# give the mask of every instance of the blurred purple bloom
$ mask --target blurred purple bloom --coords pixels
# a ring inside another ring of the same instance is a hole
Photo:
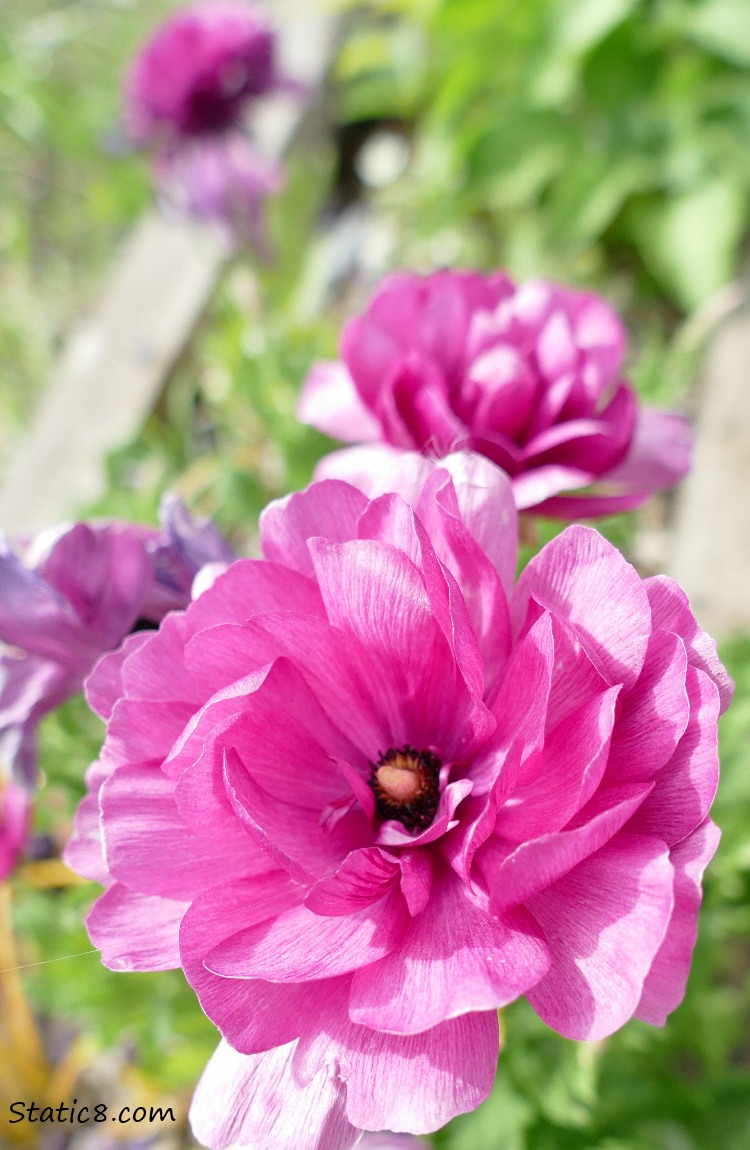
[[[187,606],[194,577],[205,564],[230,562],[233,557],[229,544],[211,524],[196,522],[178,499],[168,495],[161,507],[162,530],[126,523],[76,523],[43,531],[14,550],[0,539],[0,784],[5,783],[4,843],[14,845],[12,854],[21,844],[19,793],[32,794],[37,774],[37,725],[43,716],[80,690],[84,679],[102,654],[114,650],[133,629],[155,628],[167,612]],[[0,846],[0,858],[5,863],[4,849],[9,860],[12,846]]]
[[[431,275],[393,274],[383,281],[363,315],[351,319],[342,333],[341,361],[315,364],[303,387],[299,418],[333,437],[367,446],[335,452],[320,463],[315,478],[339,478],[358,484],[400,450],[416,450],[439,458],[458,448],[469,448],[488,457],[510,475],[517,508],[566,519],[604,515],[635,508],[655,492],[670,488],[689,471],[693,436],[685,419],[675,413],[639,406],[635,392],[620,376],[627,338],[617,313],[600,297],[537,279],[517,286],[505,274],[443,271]]]
[[[133,142],[154,152],[156,180],[168,200],[200,217],[217,218],[253,240],[262,236],[262,200],[280,189],[284,175],[278,166],[257,153],[246,134],[245,118],[249,106],[260,97],[289,86],[278,73],[275,58],[275,35],[263,13],[243,0],[205,0],[180,9],[160,26],[134,59],[125,86],[125,124]]]

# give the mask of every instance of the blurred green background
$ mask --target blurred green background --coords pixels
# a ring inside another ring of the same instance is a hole
[[[176,485],[197,509],[214,514],[241,549],[252,545],[258,512],[269,498],[304,484],[328,441],[293,422],[297,389],[311,360],[334,354],[341,320],[367,296],[368,273],[349,268],[331,290],[319,231],[355,202],[373,214],[387,240],[383,263],[426,270],[448,263],[507,268],[514,276],[547,275],[602,291],[623,311],[631,331],[630,373],[643,394],[660,402],[689,403],[704,332],[742,268],[750,225],[750,2],[741,0],[385,0],[380,3],[338,4],[343,28],[324,100],[289,155],[287,189],[269,208],[276,260],[259,268],[246,252],[234,257],[141,434],[109,459],[109,492],[91,512],[152,520],[164,486]],[[662,1032],[634,1022],[604,1044],[571,1044],[547,1030],[523,1001],[504,1013],[505,1048],[491,1101],[436,1136],[436,1144],[455,1150],[741,1150],[750,1143],[750,641],[740,635],[723,651],[739,692],[722,728],[723,779],[715,810],[725,836],[706,880],[706,900],[687,1000]],[[175,4],[166,0],[0,0],[0,477],[40,396],[69,329],[95,300],[120,241],[152,200],[147,165],[127,150],[119,123],[120,77],[133,49]],[[135,1076],[133,1089],[184,1104],[216,1038],[179,974],[115,976],[86,954],[25,970],[21,983],[35,1014],[49,1084],[73,1048],[70,1075],[114,1063]],[[95,889],[71,884],[54,866],[100,735],[97,722],[76,699],[44,723],[37,830],[48,839],[50,858],[23,866],[11,882],[17,963],[46,963],[90,948],[81,920]],[[384,141],[401,141],[405,161],[386,179],[372,158]],[[636,528],[624,518],[607,528],[627,548]],[[0,1121],[0,1140],[30,1135]],[[19,1035],[34,1029],[17,1003]]]

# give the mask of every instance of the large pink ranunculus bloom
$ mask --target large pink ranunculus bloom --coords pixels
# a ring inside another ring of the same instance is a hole
[[[480,455],[452,455],[440,466],[411,453],[372,480],[369,495],[340,481],[324,481],[267,508],[261,519],[262,559],[237,561],[183,613],[170,615],[156,634],[137,635],[99,665],[87,684],[89,702],[109,723],[101,760],[93,766],[68,860],[78,871],[109,886],[88,918],[91,938],[114,970],[182,967],[224,1039],[197,1089],[191,1118],[198,1138],[214,1148],[249,1144],[256,1150],[345,1150],[362,1129],[426,1133],[479,1104],[490,1092],[498,1055],[497,1009],[524,994],[548,1025],[569,1038],[597,1040],[636,1016],[659,1026],[682,999],[695,935],[702,873],[719,835],[708,815],[717,780],[717,719],[733,690],[712,642],[697,626],[682,590],[666,577],[642,580],[617,550],[592,529],[571,526],[542,550],[515,582],[517,516],[508,478]]]
[[[357,484],[397,450],[418,450],[439,458],[460,447],[483,453],[510,474],[517,508],[566,519],[605,515],[638,507],[653,493],[671,487],[689,471],[693,437],[686,420],[677,414],[639,406],[635,393],[620,376],[627,338],[615,311],[600,297],[537,279],[517,286],[505,275],[442,271],[432,275],[394,274],[384,280],[363,315],[348,321],[341,342],[341,361],[315,364],[304,384],[298,414],[303,421],[345,442],[380,445],[346,449],[322,460],[316,478],[341,478]]]
[[[195,521],[177,498],[166,495],[160,511],[161,530],[128,523],[102,522],[63,524],[21,542],[15,550],[0,538],[0,768],[31,793],[36,783],[36,733],[39,719],[81,689],[84,679],[101,655],[114,649],[132,629],[155,628],[167,612],[185,607],[190,599],[192,583],[198,571],[209,563],[228,563],[234,557],[229,545],[212,524]]]
[[[284,176],[279,166],[260,154],[247,136],[247,109],[260,97],[290,85],[281,76],[277,67],[275,35],[261,9],[242,0],[203,0],[178,10],[159,27],[133,60],[126,82],[125,121],[132,142],[153,151],[156,180],[168,201],[199,216],[217,218],[256,241],[262,239],[262,200],[281,189]]]

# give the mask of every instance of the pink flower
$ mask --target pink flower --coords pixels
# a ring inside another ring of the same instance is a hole
[[[196,523],[178,499],[167,495],[161,507],[162,531],[127,523],[66,523],[27,540],[18,553],[0,539],[0,748],[3,764],[19,784],[32,791],[36,781],[36,727],[43,716],[81,689],[83,680],[103,653],[113,650],[132,629],[155,628],[167,612],[187,606],[195,574],[208,562],[228,562],[234,557],[226,541],[210,523]]]
[[[719,836],[708,815],[717,780],[716,720],[733,687],[679,587],[666,577],[643,580],[615,549],[592,529],[571,526],[542,550],[515,582],[517,517],[509,481],[480,455],[450,456],[439,466],[410,453],[373,479],[367,494],[339,481],[324,481],[269,507],[261,518],[262,559],[236,562],[182,614],[169,615],[157,633],[136,635],[100,663],[87,684],[89,702],[109,722],[102,757],[93,767],[68,861],[108,886],[87,920],[92,939],[114,970],[183,967],[206,1012],[225,1036],[197,1089],[191,1116],[196,1136],[213,1148],[250,1144],[257,1150],[346,1150],[362,1129],[424,1134],[479,1104],[491,1090],[498,1054],[497,1010],[523,994],[549,1026],[575,1040],[604,1038],[635,1015],[659,1026],[682,999],[693,947],[703,872]]]
[[[280,168],[256,151],[245,133],[247,108],[257,99],[288,85],[279,74],[275,59],[275,35],[261,10],[242,0],[206,0],[183,7],[164,22],[135,58],[126,81],[126,123],[132,142],[154,151],[156,178],[166,198],[198,216],[217,218],[257,239],[262,232],[262,200],[280,189],[284,179]]]
[[[510,474],[517,508],[566,519],[604,515],[637,507],[653,493],[671,487],[689,470],[693,436],[685,419],[674,413],[639,407],[635,393],[620,376],[627,337],[615,311],[600,297],[539,280],[515,286],[506,275],[445,271],[423,277],[401,273],[385,278],[366,311],[346,324],[341,344],[341,361],[316,364],[304,384],[298,417],[337,439],[381,446],[342,450],[321,461],[316,478],[341,478],[355,483],[398,450],[418,450],[438,458],[464,446],[484,454]],[[583,495],[576,492],[593,484],[596,489]]]
[[[0,881],[6,878],[13,868],[18,854],[27,838],[30,818],[30,802],[27,792],[21,787],[11,781],[6,782],[0,775]]]

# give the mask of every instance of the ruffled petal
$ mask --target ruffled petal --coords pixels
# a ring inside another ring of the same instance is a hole
[[[153,971],[180,968],[180,960],[178,940],[181,919],[188,907],[189,902],[134,892],[119,882],[106,891],[94,904],[86,919],[87,928],[92,942],[101,952],[103,964],[114,971]]]
[[[338,361],[322,361],[313,365],[304,381],[297,408],[297,418],[303,423],[308,424],[331,437],[345,442],[364,443],[377,441],[382,433],[379,422],[363,402],[346,367]]]
[[[697,930],[697,918],[702,898],[701,882],[703,873],[718,845],[721,831],[709,818],[699,828],[671,850],[670,857],[675,870],[675,904],[667,933],[646,978],[635,1016],[655,1026],[663,1026],[667,1017],[681,1003],[684,996]]]
[[[430,1133],[460,1114],[474,1109],[490,1094],[496,1070],[499,1042],[497,1012],[473,1012],[442,1023],[423,1033],[407,1036],[386,1034],[349,1021],[343,1001],[341,1012],[331,1012],[319,1032],[301,1037],[294,1059],[294,1072],[302,1084],[313,1081],[324,1066],[335,1072],[347,1088],[347,1116],[355,1126],[368,1130],[381,1130],[387,1126],[397,1132]]]
[[[196,1089],[190,1111],[190,1123],[196,1139],[213,1150],[222,1150],[234,1146],[252,1146],[254,1150],[320,1150],[351,1150],[362,1133],[348,1122],[345,1105],[346,1091],[342,1084],[322,1070],[305,1085],[300,1085],[290,1070],[297,1043],[291,1043],[262,1054],[242,1055],[222,1041],[209,1062]]]
[[[657,839],[620,833],[613,840],[541,894],[526,903],[543,930],[553,956],[549,973],[527,994],[528,1000],[545,1022],[567,1038],[593,1040],[609,1036],[633,1015],[640,999],[645,979],[665,936],[673,908],[673,870],[665,844]]]
[[[651,625],[651,613],[645,589],[635,570],[612,545],[592,529],[576,526],[567,529],[545,546],[530,562],[520,577],[512,601],[512,611],[519,626],[524,622],[530,597],[567,622],[574,631],[588,654],[610,683],[631,686],[637,679],[644,662]]]
[[[476,904],[456,876],[441,876],[434,884],[428,908],[414,918],[399,946],[388,956],[356,972],[352,982],[349,1013],[352,1021],[375,1029],[401,1034],[420,1033],[444,1021],[470,1012],[492,1010],[508,1004],[535,984],[546,972],[550,963],[547,947],[534,920],[523,910],[498,918]]]
[[[302,906],[287,911],[271,921],[248,927],[234,934],[212,950],[205,960],[208,969],[224,977],[257,978],[278,982],[305,982],[336,977],[373,962],[394,949],[403,937],[409,916],[401,892],[392,891],[375,903],[345,916],[320,916]]]

